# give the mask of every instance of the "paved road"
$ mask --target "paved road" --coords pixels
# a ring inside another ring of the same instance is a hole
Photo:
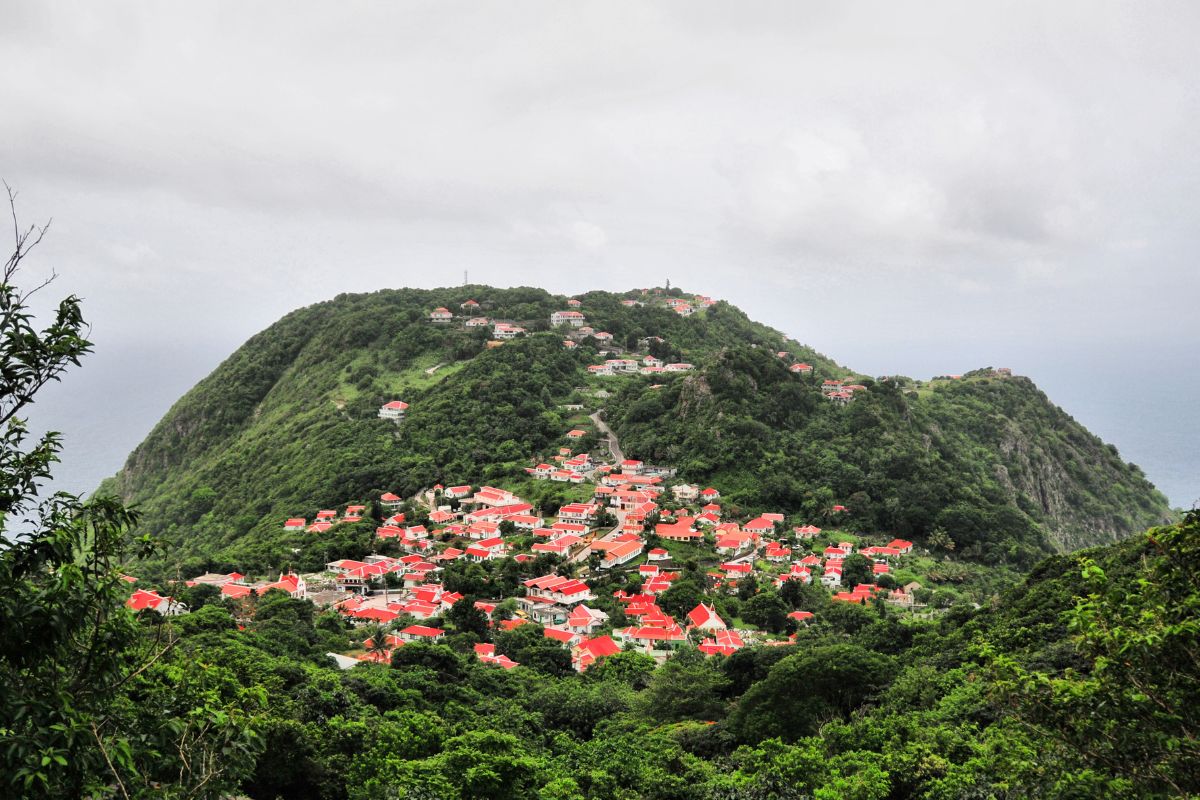
[[[611,452],[618,465],[626,459],[621,449],[616,435],[600,417],[599,411],[590,415],[590,418],[597,427],[599,431],[607,436],[608,445]]]
[[[606,511],[612,514],[616,517],[617,521],[616,525],[607,531],[602,532],[598,531],[593,534],[588,547],[583,548],[582,551],[570,559],[570,562],[580,563],[586,560],[590,554],[590,543],[598,541],[607,541],[612,539],[621,534],[627,512],[621,510],[616,508],[606,507]]]

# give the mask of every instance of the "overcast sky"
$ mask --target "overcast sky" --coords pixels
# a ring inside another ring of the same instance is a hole
[[[0,176],[21,191],[20,210],[29,221],[55,218],[39,264],[56,266],[62,290],[83,294],[97,344],[129,368],[141,347],[169,348],[199,376],[226,352],[288,310],[347,291],[460,283],[527,284],[562,292],[671,283],[730,300],[754,316],[864,371],[927,374],[1004,364],[1029,373],[1075,355],[1101,365],[1105,351],[1141,361],[1168,350],[1200,370],[1200,273],[1196,261],[1200,236],[1200,3],[806,3],[617,3],[77,3],[0,1]]]

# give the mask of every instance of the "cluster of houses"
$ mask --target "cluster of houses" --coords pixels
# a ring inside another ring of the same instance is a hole
[[[307,584],[303,577],[294,573],[281,573],[276,581],[247,582],[246,576],[235,571],[227,574],[206,573],[185,581],[186,586],[208,585],[218,588],[222,596],[237,600],[253,595],[258,596],[272,590],[279,590],[295,598],[307,598]],[[173,598],[148,589],[136,588],[124,605],[135,611],[152,610],[164,616],[172,616],[187,613],[189,609],[185,604]],[[130,576],[123,576],[128,583],[133,584],[137,579]]]
[[[850,383],[854,378],[847,378],[843,380],[828,379],[823,381],[821,389],[825,397],[832,402],[843,404],[849,403],[856,392],[865,391],[867,387],[860,384]]]
[[[479,303],[473,299],[469,299],[460,305],[461,317],[463,317],[463,327],[470,329],[492,328],[492,340],[499,342],[516,338],[528,334],[526,329],[509,321],[491,319],[485,316],[478,315],[482,309]],[[430,312],[429,317],[430,322],[440,325],[453,323],[457,316],[449,309],[445,307],[439,307]]]
[[[323,533],[336,524],[360,522],[367,506],[359,504],[360,505],[347,505],[341,514],[332,509],[325,509],[317,512],[313,521],[310,525],[307,518],[296,517],[287,519],[284,524],[284,529],[291,531],[305,531],[313,533]]]
[[[766,513],[745,521],[727,518],[718,489],[671,481],[675,470],[651,467],[633,458],[607,464],[565,446],[553,457],[524,469],[532,479],[590,486],[579,501],[563,504],[553,516],[543,516],[532,504],[508,490],[492,486],[435,486],[417,496],[430,510],[414,525],[401,510],[405,499],[388,491],[377,500],[386,515],[375,531],[378,542],[395,542],[389,553],[329,562],[322,581],[333,585],[331,605],[354,623],[413,623],[388,634],[385,643],[364,642],[365,660],[382,660],[411,641],[440,641],[448,632],[422,623],[439,618],[463,597],[442,587],[440,572],[453,561],[489,562],[510,557],[526,563],[545,553],[561,557],[580,577],[546,575],[526,580],[512,619],[496,614],[500,599],[475,603],[497,630],[532,623],[542,624],[545,636],[569,647],[575,668],[581,671],[605,656],[633,648],[663,660],[684,641],[695,641],[703,653],[728,655],[749,644],[786,643],[757,631],[732,629],[711,604],[701,603],[678,621],[659,606],[657,599],[679,575],[671,551],[681,544],[694,556],[696,548],[711,549],[713,566],[706,572],[711,592],[733,592],[749,577],[779,586],[791,580],[828,586],[837,602],[866,603],[876,600],[912,607],[915,584],[888,590],[873,583],[843,586],[843,561],[855,552],[869,559],[873,576],[887,575],[914,545],[899,539],[861,548],[848,541],[812,546],[823,531],[809,524],[787,528],[784,514]],[[280,573],[278,580],[251,583],[235,572],[196,576],[187,585],[213,585],[231,600],[278,589],[298,598],[310,597],[304,577]],[[635,593],[615,592],[628,624],[613,628],[606,613],[596,607],[590,575],[617,570],[636,571],[641,580]],[[638,358],[611,358],[588,369],[595,375],[674,373],[693,369],[688,363],[667,364],[649,354]],[[366,506],[361,504],[285,520],[284,529],[320,534],[338,524],[362,521]],[[563,345],[574,346],[585,337],[611,342],[612,334],[587,327],[579,299],[571,299],[566,310],[552,313],[550,324],[570,328]],[[521,327],[479,315],[480,304],[470,299],[461,305],[466,327],[491,327],[497,340],[525,334]],[[173,599],[140,588],[131,595],[129,607],[173,615],[187,610]],[[708,297],[665,298],[660,301],[683,317],[714,304]],[[821,388],[834,402],[847,402],[864,387],[847,381],[826,380]],[[480,661],[509,669],[518,664],[488,643],[474,648]],[[378,417],[402,422],[409,404],[395,400],[381,406]],[[429,314],[432,322],[443,325],[456,319],[450,309],[438,308]],[[799,361],[788,366],[793,373],[811,374],[813,366]],[[584,438],[587,432],[578,428],[565,434],[569,441]],[[805,624],[813,614],[796,611],[790,616]],[[643,300],[625,299],[624,305],[643,305]],[[649,350],[650,338],[638,343]]]
[[[432,625],[463,597],[443,587],[440,574],[447,564],[458,560],[487,562],[510,557],[524,563],[550,553],[578,566],[579,578],[548,574],[525,581],[513,618],[503,619],[496,612],[502,599],[475,603],[498,631],[534,622],[543,626],[544,635],[568,648],[575,668],[582,671],[602,657],[633,648],[662,661],[684,641],[695,641],[702,653],[727,655],[747,645],[787,643],[754,630],[733,630],[710,603],[701,603],[679,620],[664,611],[656,600],[681,573],[671,557],[677,542],[712,550],[714,565],[706,572],[711,592],[733,592],[749,576],[781,587],[786,581],[818,582],[835,592],[833,601],[865,604],[877,598],[901,606],[912,606],[914,585],[887,590],[875,584],[842,585],[843,562],[855,551],[869,559],[875,576],[887,574],[914,546],[897,538],[885,544],[860,547],[845,540],[819,550],[809,543],[823,535],[820,528],[806,524],[786,530],[784,514],[766,513],[742,522],[726,518],[718,489],[667,480],[675,473],[631,458],[606,464],[564,446],[554,458],[525,470],[532,478],[591,485],[587,499],[563,504],[552,517],[542,516],[533,505],[509,490],[493,486],[434,486],[417,497],[431,509],[420,524],[410,524],[401,510],[405,500],[392,492],[381,494],[378,505],[389,515],[375,528],[378,541],[395,541],[400,553],[328,562],[322,581],[333,585],[326,598],[340,614],[355,624],[412,622],[389,635],[384,647],[365,642],[363,660],[387,659],[395,649],[413,641],[440,641],[448,632]],[[235,600],[277,589],[297,598],[311,597],[305,577],[287,572],[273,581],[249,582],[243,574],[234,573],[197,575],[186,584],[217,586],[222,596]],[[636,571],[641,580],[636,592],[614,592],[628,624],[612,627],[607,613],[595,607],[594,576],[615,569]],[[352,503],[339,512],[330,508],[317,511],[312,521],[296,516],[285,521],[287,530],[323,533],[336,524],[362,521],[366,506]],[[129,599],[129,607],[173,615],[187,611],[180,602],[140,588]],[[475,647],[479,661],[509,669],[518,664],[487,643]],[[582,439],[587,432],[577,428],[566,433],[568,440]],[[812,618],[809,612],[791,613],[799,624]]]
[[[646,355],[640,359],[628,358],[622,358],[608,359],[602,364],[588,366],[589,375],[607,376],[637,374],[653,374],[685,372],[694,369],[693,365],[685,362],[673,363],[666,363],[652,355]]]
[[[869,559],[874,576],[887,574],[914,546],[901,539],[860,548],[847,540],[817,550],[807,543],[823,535],[814,525],[794,526],[788,534],[784,514],[766,513],[741,523],[724,518],[718,489],[683,483],[665,484],[672,471],[648,466],[635,459],[600,464],[589,455],[562,448],[555,458],[525,470],[533,479],[592,484],[590,499],[562,505],[553,517],[542,517],[530,503],[510,491],[492,486],[434,486],[421,497],[429,505],[428,526],[406,524],[398,495],[384,493],[379,502],[394,514],[375,530],[379,540],[396,540],[403,555],[331,562],[326,566],[347,598],[336,604],[340,613],[357,622],[391,623],[404,616],[421,622],[442,615],[462,597],[443,589],[437,573],[454,560],[485,562],[510,557],[527,562],[546,552],[597,570],[636,569],[642,583],[636,594],[614,593],[630,624],[612,630],[606,613],[588,604],[596,599],[588,577],[546,575],[526,581],[512,620],[492,616],[500,600],[476,603],[497,629],[534,622],[542,625],[546,636],[569,648],[576,668],[582,670],[602,656],[625,649],[637,649],[662,661],[685,640],[697,641],[702,653],[727,655],[748,644],[772,642],[759,631],[731,629],[710,604],[702,604],[679,621],[664,612],[655,599],[679,576],[670,549],[676,542],[711,548],[717,563],[707,574],[712,592],[732,592],[749,576],[781,586],[785,581],[818,582],[834,591],[834,602],[866,603],[877,597],[895,605],[912,606],[914,585],[885,591],[873,583],[843,587],[843,561],[855,551]],[[440,639],[445,630],[414,625],[395,635],[392,650],[407,641]],[[481,661],[511,669],[517,664],[485,643],[476,649]],[[368,647],[366,659],[386,657],[379,648]],[[600,529],[599,520],[610,513],[617,521]],[[567,439],[583,439],[585,430],[569,430]],[[810,612],[792,612],[798,623],[807,622]],[[661,505],[667,496],[673,501],[671,510]],[[659,546],[648,545],[651,533]]]

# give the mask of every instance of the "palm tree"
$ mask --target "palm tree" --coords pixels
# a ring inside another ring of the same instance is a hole
[[[388,632],[386,627],[381,624],[375,623],[364,627],[363,632],[368,634],[363,643],[368,655],[377,660],[383,660],[389,651],[388,642]]]

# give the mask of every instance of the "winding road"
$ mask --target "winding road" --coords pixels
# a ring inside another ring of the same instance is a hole
[[[616,435],[600,417],[600,411],[597,411],[589,417],[596,426],[598,430],[606,435],[609,449],[618,466],[625,458],[621,449]]]

